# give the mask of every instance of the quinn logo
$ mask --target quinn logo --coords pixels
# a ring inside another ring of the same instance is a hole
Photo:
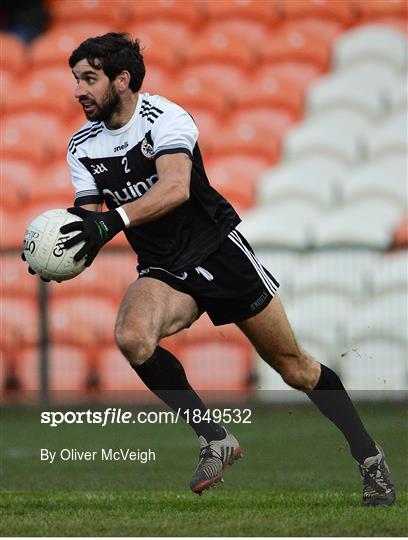
[[[149,159],[153,159],[154,157],[154,153],[152,145],[148,142],[146,138],[144,138],[141,144],[141,151],[144,156]]]
[[[110,189],[103,189],[102,193],[111,197],[117,205],[119,205],[124,202],[136,199],[140,197],[145,193],[156,183],[159,175],[155,174],[150,177],[142,181],[137,182],[133,184],[129,181],[127,182],[125,187],[120,190],[111,191]]]

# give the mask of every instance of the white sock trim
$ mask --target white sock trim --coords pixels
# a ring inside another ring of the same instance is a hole
[[[119,207],[115,209],[118,212],[122,219],[124,223],[126,228],[129,227],[130,223],[130,221],[126,212],[123,208],[124,207]]]

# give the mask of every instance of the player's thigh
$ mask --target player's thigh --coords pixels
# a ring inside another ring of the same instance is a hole
[[[288,358],[298,358],[302,353],[297,343],[279,296],[276,294],[266,308],[256,315],[237,324],[254,346],[262,358],[278,370],[282,362],[286,362]]]
[[[199,309],[194,299],[189,295],[176,290],[159,280],[143,276],[131,284],[123,299],[118,315],[116,325],[116,334],[125,332],[130,330],[140,335],[148,333],[150,337],[159,340],[175,333],[191,325],[200,315]]]

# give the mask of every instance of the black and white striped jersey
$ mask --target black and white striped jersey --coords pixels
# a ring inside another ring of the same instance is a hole
[[[195,267],[217,248],[230,231],[239,223],[240,219],[231,205],[210,185],[205,172],[197,140],[198,130],[190,115],[182,108],[160,96],[144,93],[139,96],[134,114],[126,125],[116,130],[108,130],[103,122],[89,122],[72,137],[69,143],[67,157],[76,194],[75,205],[105,202],[107,207],[111,209],[143,196],[158,180],[155,159],[163,154],[185,152],[192,160],[192,169],[189,200],[164,216],[152,222],[127,229],[125,233],[129,243],[138,255],[140,267],[159,266],[173,272]]]

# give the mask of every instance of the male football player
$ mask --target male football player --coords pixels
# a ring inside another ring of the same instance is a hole
[[[382,449],[368,434],[338,376],[328,367],[319,363],[298,346],[277,293],[279,283],[259,261],[248,243],[236,228],[241,220],[232,206],[210,185],[205,172],[198,143],[198,130],[191,116],[179,106],[159,96],[139,92],[145,75],[145,68],[138,41],[123,33],[110,33],[84,41],[72,54],[69,61],[76,84],[75,96],[89,121],[70,139],[67,157],[76,194],[75,207],[68,210],[84,219],[61,227],[63,233],[80,231],[65,244],[67,248],[85,240],[75,259],[85,258],[87,267],[91,264],[101,247],[123,230],[131,247],[138,255],[138,277],[130,286],[123,300],[116,323],[115,336],[119,348],[147,387],[173,409],[207,411],[206,407],[189,383],[182,365],[176,357],[159,345],[161,339],[188,328],[205,310],[215,325],[234,323],[248,338],[264,361],[277,371],[288,385],[304,392],[326,417],[342,431],[358,464],[363,480],[363,503],[369,506],[393,504],[395,491]],[[225,466],[242,456],[237,439],[223,427],[212,421],[193,422],[190,415],[187,419],[197,435],[200,447],[199,461],[190,484],[192,492],[199,493],[221,480]],[[109,210],[102,211],[103,201]]]

